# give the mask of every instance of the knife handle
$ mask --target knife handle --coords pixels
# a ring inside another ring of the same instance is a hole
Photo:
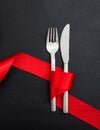
[[[68,63],[64,63],[64,72],[68,72]]]
[[[68,112],[68,91],[66,91],[63,96],[63,113],[67,114]]]
[[[68,91],[66,91],[63,96],[63,113],[68,113]],[[64,63],[64,72],[68,72],[68,64],[66,63]]]

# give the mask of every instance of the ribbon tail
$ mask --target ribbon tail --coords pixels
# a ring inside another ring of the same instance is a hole
[[[87,104],[84,102],[69,94],[68,96],[69,102],[69,113],[79,119],[98,129],[99,130],[100,130],[100,111],[97,109],[93,107],[88,104]],[[58,96],[57,99],[57,105],[61,110],[63,107],[63,100],[62,96]]]
[[[7,74],[11,67],[13,63],[15,57],[13,56],[4,60],[0,61],[0,83],[2,81]]]

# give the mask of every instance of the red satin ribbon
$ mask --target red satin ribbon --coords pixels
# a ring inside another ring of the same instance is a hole
[[[11,67],[12,66],[16,67],[17,68],[30,73],[46,80],[50,80],[51,79],[50,64],[48,64],[48,63],[33,57],[28,55],[24,53],[19,53],[17,54],[12,56],[4,60],[0,61],[0,80],[1,82],[6,75]],[[89,105],[69,94],[69,113],[74,116],[84,121],[89,124],[98,129],[100,129],[100,111],[97,109]],[[62,95],[58,95],[60,96],[57,96],[57,106],[62,109],[63,105],[62,104]],[[62,71],[61,69],[57,67],[56,69],[57,73],[60,73]],[[74,75],[72,73],[73,77],[69,76],[70,77],[73,79]],[[71,81],[73,81],[72,79],[70,82],[70,84],[72,84]],[[68,89],[70,88],[65,88]],[[53,84],[52,82],[51,84]]]

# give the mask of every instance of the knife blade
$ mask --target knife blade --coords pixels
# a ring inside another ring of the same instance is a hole
[[[68,72],[68,68],[69,56],[69,45],[70,31],[70,26],[68,23],[64,28],[61,35],[60,44],[61,54],[64,65],[64,72]],[[66,91],[63,96],[63,113],[68,113],[68,91]]]
[[[68,23],[64,28],[61,35],[60,45],[62,58],[64,63],[67,64],[69,60],[69,40],[70,30],[70,26]]]

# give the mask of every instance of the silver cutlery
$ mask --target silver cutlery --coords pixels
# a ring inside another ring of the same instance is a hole
[[[56,68],[55,61],[55,55],[58,50],[59,46],[58,39],[58,33],[57,28],[49,28],[48,30],[46,44],[46,48],[49,53],[50,53],[51,59],[51,71],[55,71],[55,66]],[[55,112],[56,110],[56,97],[54,97],[51,101],[51,111]]]
[[[64,66],[64,70],[63,68],[64,72],[68,72],[68,68],[69,56],[69,44],[70,30],[70,26],[68,23],[64,28],[61,35],[60,44],[61,54]],[[68,91],[66,91],[63,96],[63,113],[68,113]]]
[[[55,66],[56,68],[55,61],[55,55],[58,50],[59,46],[58,37],[58,33],[57,28],[49,28],[48,31],[47,35],[46,48],[49,53],[50,53],[51,59],[51,71],[55,71]],[[64,66],[63,69],[63,71],[67,73],[68,71],[69,54],[69,44],[70,30],[70,26],[68,23],[64,28],[61,35],[60,44],[61,54]],[[63,96],[63,113],[68,113],[68,91],[66,91]],[[56,111],[56,97],[54,97],[51,102],[51,109],[52,111]]]

